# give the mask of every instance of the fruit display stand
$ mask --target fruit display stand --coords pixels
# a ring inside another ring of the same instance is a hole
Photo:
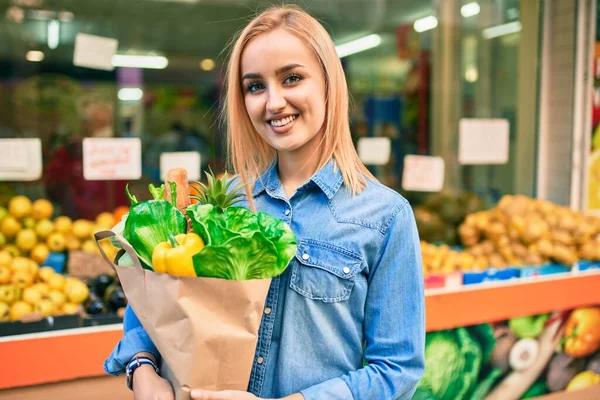
[[[0,400],[17,393],[32,393],[31,398],[50,398],[46,397],[34,397],[34,393],[58,390],[56,384],[67,392],[81,384],[81,378],[86,382],[86,392],[91,393],[97,388],[115,387],[115,393],[123,393],[121,397],[112,396],[113,399],[130,398],[132,394],[122,391],[123,379],[105,377],[102,366],[104,361],[122,335],[122,324],[109,325],[12,336],[0,338],[0,352],[3,356],[3,371],[0,375]],[[600,271],[593,270],[564,275],[532,278],[514,281],[492,282],[481,285],[466,286],[456,289],[434,289],[426,291],[427,331],[434,331],[481,323],[508,319],[513,317],[537,314],[600,304]],[[585,393],[589,391],[591,398],[600,398],[600,386],[583,391],[574,398],[571,393],[549,395],[547,399],[585,399]]]

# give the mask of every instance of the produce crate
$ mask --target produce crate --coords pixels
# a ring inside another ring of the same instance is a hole
[[[454,288],[462,286],[463,282],[463,273],[458,272],[447,275],[430,275],[426,277],[424,281],[425,289],[446,288]]]
[[[59,316],[49,316],[42,319],[27,322],[19,321],[4,322],[0,323],[0,336],[11,336],[25,334],[44,332],[60,330],[77,328],[82,326],[80,315],[61,315]]]
[[[594,270],[600,269],[600,261],[596,261],[580,260],[575,265],[575,270],[579,271],[583,271]]]
[[[491,268],[487,270],[480,272],[467,272],[463,273],[463,284],[465,285],[478,284],[491,281],[502,281],[519,278],[520,274],[520,270],[517,268],[513,268],[499,269]]]
[[[571,267],[566,265],[549,263],[541,266],[523,267],[520,268],[520,278],[526,278],[540,276],[559,274],[570,273],[571,271]]]

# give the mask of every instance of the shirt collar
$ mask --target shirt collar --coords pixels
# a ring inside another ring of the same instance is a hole
[[[343,183],[343,177],[337,165],[334,160],[330,160],[327,164],[318,171],[310,180],[312,182],[318,186],[329,199],[333,198]],[[253,196],[257,196],[261,193],[266,190],[273,192],[281,185],[277,171],[277,163],[275,160],[256,182],[253,192]]]

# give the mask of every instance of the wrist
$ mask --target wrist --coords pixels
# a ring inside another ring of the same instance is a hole
[[[153,378],[159,376],[151,365],[142,365],[136,369],[133,375],[132,380],[132,388],[134,391],[136,386],[143,386],[145,382],[147,382]]]

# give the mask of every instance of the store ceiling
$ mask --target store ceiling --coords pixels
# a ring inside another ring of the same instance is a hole
[[[24,60],[25,53],[30,50],[43,50],[46,54],[46,61],[60,63],[72,61],[75,35],[81,32],[119,39],[119,52],[157,52],[168,56],[172,66],[186,67],[198,65],[198,60],[208,57],[223,60],[226,54],[223,50],[234,33],[241,28],[254,12],[279,1],[257,0],[0,0],[0,58],[11,61]],[[370,32],[393,32],[394,27],[431,13],[433,0],[304,0],[295,1],[321,20],[337,42],[343,42]],[[72,15],[72,21],[61,23],[60,43],[57,49],[51,51],[47,46],[47,21],[39,19],[39,10],[58,12],[67,12],[63,17]]]

